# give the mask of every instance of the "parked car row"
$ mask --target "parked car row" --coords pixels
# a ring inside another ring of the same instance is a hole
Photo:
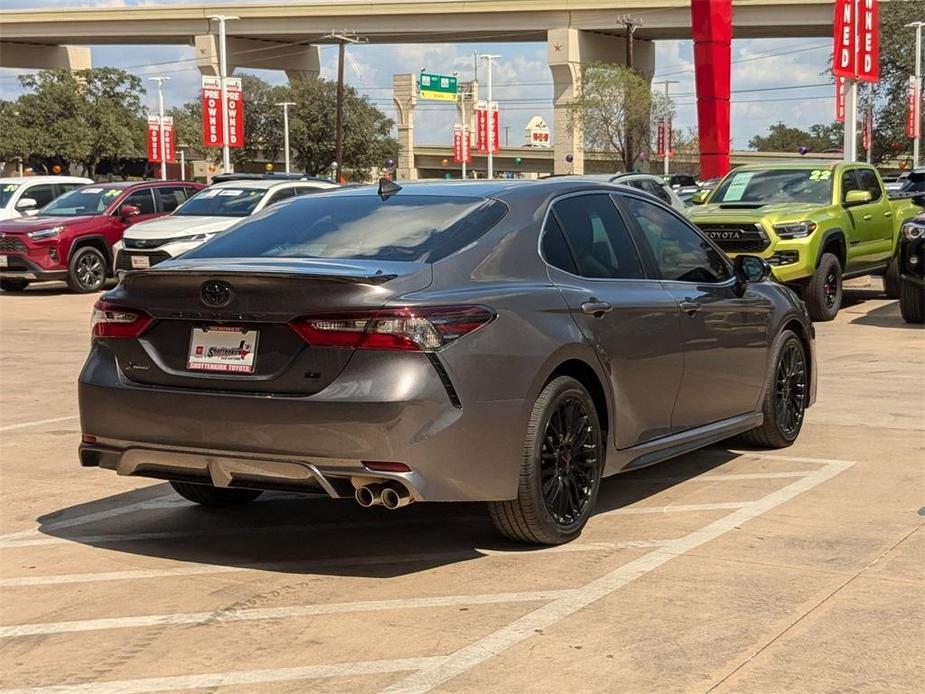
[[[337,186],[323,179],[294,180],[290,177],[247,176],[239,174],[206,189],[201,183],[174,181],[149,181],[133,183],[94,183],[88,179],[46,176],[0,181],[0,193],[9,209],[11,218],[0,222],[0,288],[6,291],[22,291],[33,281],[64,280],[73,292],[97,292],[116,272],[146,267],[189,250],[248,215],[290,197]]]

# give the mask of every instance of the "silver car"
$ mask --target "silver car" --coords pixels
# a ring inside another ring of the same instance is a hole
[[[591,514],[602,477],[655,463],[738,434],[761,446],[786,447],[796,439],[815,391],[814,331],[801,302],[790,290],[769,280],[769,266],[760,258],[739,255],[734,264],[677,211],[629,188],[581,180],[388,183],[291,199],[242,222],[235,229],[178,258],[127,276],[95,306],[90,355],[80,376],[81,464],[167,480],[186,498],[212,507],[247,502],[265,490],[312,491],[394,509],[419,501],[485,501],[498,530],[516,540],[554,545],[576,537]]]

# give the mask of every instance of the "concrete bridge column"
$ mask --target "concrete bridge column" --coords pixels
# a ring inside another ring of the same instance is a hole
[[[72,71],[88,69],[92,68],[91,49],[86,46],[74,46],[44,45],[4,41],[0,41],[0,67],[9,68],[34,69],[66,69]]]
[[[398,157],[396,171],[397,179],[413,180],[418,178],[418,172],[415,166],[413,117],[416,102],[417,74],[395,74],[393,78],[393,100],[396,110],[396,114],[398,138]]]
[[[580,124],[571,123],[570,112],[571,104],[581,88],[581,73],[584,63],[601,62],[625,64],[626,50],[626,39],[622,37],[570,28],[551,29],[547,32],[548,60],[553,79],[554,172],[558,174],[571,173],[584,174],[584,144]],[[650,83],[654,73],[654,45],[651,41],[634,40],[633,48],[635,67]],[[570,153],[574,159],[571,163],[565,159]]]
[[[226,38],[228,54],[228,71],[231,75],[236,67],[243,67],[257,69],[272,69],[284,71],[290,82],[308,79],[317,79],[320,73],[320,49],[315,45],[296,45],[271,41],[231,37]],[[203,75],[218,76],[219,70],[218,36],[212,34],[196,36],[194,42],[198,66]]]

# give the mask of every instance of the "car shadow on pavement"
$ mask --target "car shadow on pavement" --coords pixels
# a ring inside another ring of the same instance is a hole
[[[502,539],[493,528],[483,503],[437,503],[415,504],[396,512],[380,508],[364,509],[351,500],[333,500],[328,497],[267,493],[256,502],[240,507],[215,510],[194,506],[176,496],[168,484],[156,484],[63,509],[39,518],[39,533],[73,543],[104,548],[108,551],[197,564],[291,573],[375,577],[397,576],[484,557],[483,550],[516,552],[537,549]],[[740,457],[724,448],[714,447],[650,467],[607,478],[603,482],[594,513],[603,513],[634,504]]]
[[[890,301],[890,303],[868,310],[863,314],[851,319],[850,323],[853,324],[877,327],[907,329],[922,329],[921,325],[906,323],[901,316],[899,301]],[[869,290],[854,290],[846,293],[843,308],[854,306],[871,299],[884,299],[882,293]]]

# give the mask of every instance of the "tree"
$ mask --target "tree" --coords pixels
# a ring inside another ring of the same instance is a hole
[[[318,175],[327,173],[335,155],[335,129],[336,83],[326,80],[300,80],[287,87],[278,87],[271,92],[274,101],[288,101],[296,103],[289,111],[290,143],[294,166],[309,174]],[[390,134],[394,122],[349,85],[344,88],[344,155],[342,175],[348,178],[359,175],[364,176],[369,170],[381,168],[385,160],[397,158],[397,144]],[[271,106],[271,116],[267,119],[264,146],[268,153],[280,153],[283,148],[283,133],[282,110]]]
[[[145,92],[139,78],[124,71],[112,68],[95,68],[73,72],[66,70],[46,70],[20,77],[19,81],[27,92],[19,97],[12,106],[2,109],[6,114],[15,113],[16,127],[14,141],[25,136],[28,152],[21,152],[20,157],[81,163],[89,176],[93,176],[99,161],[137,154],[144,146],[145,129],[141,99]]]
[[[782,121],[771,125],[767,136],[756,135],[749,141],[748,146],[752,149],[760,151],[789,152],[798,152],[801,147],[806,147],[809,151],[818,153],[834,149],[840,149],[843,144],[843,130],[841,124],[834,123],[828,124],[817,124],[810,126],[809,131],[787,126]]]
[[[614,157],[614,165],[626,171],[632,171],[639,156],[639,148],[631,143],[645,143],[649,141],[652,126],[653,96],[646,80],[633,70],[622,65],[606,63],[589,63],[583,68],[580,88],[569,109],[569,126],[582,128],[585,148],[612,153]],[[671,105],[658,102],[663,110]]]

